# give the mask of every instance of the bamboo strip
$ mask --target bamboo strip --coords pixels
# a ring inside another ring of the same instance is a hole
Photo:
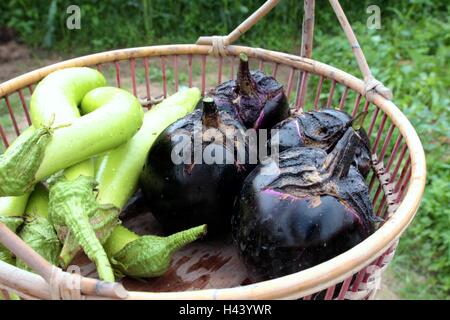
[[[0,243],[2,244],[30,267],[48,283],[50,283],[54,267],[38,254],[4,224],[0,222]],[[81,292],[88,295],[101,295],[106,297],[119,299],[127,297],[127,294],[124,288],[119,283],[107,283],[105,282],[83,277],[81,281]],[[12,273],[17,275],[16,280],[24,279],[31,279],[33,274],[14,267],[16,270]],[[8,276],[8,264],[1,262],[0,267],[0,283],[8,284],[10,282],[4,282],[3,278]],[[44,292],[40,286],[36,287],[41,290],[39,294],[43,294]],[[14,288],[14,282],[7,286]],[[34,279],[35,283],[37,280],[35,277]]]
[[[302,36],[300,57],[312,58],[313,44],[314,26],[315,4],[315,0],[304,0],[304,14],[302,26]],[[307,73],[303,78],[302,74],[299,78],[297,86],[297,92],[305,92],[301,87],[302,85],[305,89],[307,86],[308,78],[309,78]],[[306,94],[302,94],[298,100],[297,105],[297,109],[303,109],[305,104]]]
[[[279,2],[279,0],[268,0],[257,10],[228,35],[223,37],[223,47],[233,43],[239,39],[241,35],[247,31],[260,20],[276,6]],[[201,45],[212,45],[214,37],[208,36],[203,36],[198,38],[196,44]]]

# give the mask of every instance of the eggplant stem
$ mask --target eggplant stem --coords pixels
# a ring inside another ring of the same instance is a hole
[[[256,86],[251,76],[249,65],[248,56],[244,53],[240,53],[240,61],[237,78],[237,89],[240,94],[251,96],[256,90]]]
[[[205,235],[207,231],[207,225],[202,225],[196,227],[179,232],[169,236],[166,238],[170,252],[174,252]]]
[[[220,120],[219,113],[218,109],[214,101],[211,97],[205,97],[202,102],[203,102],[202,124],[207,127],[212,128],[219,128],[220,124]]]

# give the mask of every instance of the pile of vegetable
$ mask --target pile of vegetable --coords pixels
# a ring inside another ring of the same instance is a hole
[[[365,179],[371,167],[370,142],[362,126],[365,113],[354,118],[342,111],[331,109],[308,112],[290,111],[282,84],[260,71],[250,72],[247,55],[241,54],[237,78],[214,87],[203,99],[198,88],[186,89],[168,97],[145,113],[136,97],[125,90],[108,86],[102,74],[90,68],[69,68],[54,72],[40,82],[32,96],[30,111],[32,124],[0,157],[0,221],[4,223],[50,263],[66,268],[81,251],[96,265],[99,278],[105,281],[115,281],[115,276],[144,278],[161,276],[169,269],[173,253],[209,233],[203,241],[219,236],[231,236],[253,279],[270,279],[309,268],[342,253],[367,238],[376,228],[377,219],[373,214]],[[121,225],[119,215],[140,186],[152,213],[168,236],[139,235]],[[0,247],[0,260],[28,269],[23,261],[17,260],[6,248]],[[260,138],[265,129],[272,133],[267,144]]]
[[[136,236],[113,231],[120,226],[119,213],[138,187],[138,180],[148,152],[155,139],[168,125],[192,111],[200,99],[200,92],[197,88],[187,89],[168,98],[145,113],[136,97],[124,90],[106,86],[106,81],[102,74],[91,68],[69,68],[52,73],[40,82],[32,96],[30,110],[32,125],[0,157],[0,218],[11,230],[15,231],[35,250],[50,262],[66,268],[81,250],[96,264],[100,280],[115,281],[115,273],[128,274],[123,268],[115,270],[111,263],[116,256],[108,256],[103,246],[108,238],[113,242],[127,242],[126,249],[137,241]],[[146,245],[149,249],[145,256],[133,257],[132,249],[121,263],[132,265],[137,263],[134,259],[139,259],[140,263],[149,264],[167,254],[167,248],[154,246],[155,239],[142,237],[138,243]],[[178,246],[172,245],[172,238],[166,240],[170,248],[177,248],[200,237],[207,231],[203,226],[200,232],[195,232],[187,239],[176,242]],[[22,261],[14,261],[13,255],[2,247],[0,251],[0,260],[26,267]],[[160,264],[158,272],[163,273],[168,264]]]

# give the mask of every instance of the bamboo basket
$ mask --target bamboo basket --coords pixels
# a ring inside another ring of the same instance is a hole
[[[249,56],[253,69],[257,68],[271,74],[284,84],[286,94],[295,107],[307,110],[333,106],[345,110],[353,115],[362,110],[369,112],[366,128],[372,144],[373,170],[367,179],[375,213],[384,219],[380,228],[371,236],[350,250],[324,263],[303,271],[268,281],[250,284],[236,281],[242,270],[230,264],[221,274],[223,281],[204,281],[204,285],[199,287],[188,286],[181,290],[158,290],[158,286],[148,287],[151,292],[127,289],[124,283],[106,283],[93,278],[71,273],[52,266],[28,247],[22,240],[0,223],[0,242],[28,264],[37,273],[30,273],[0,261],[0,290],[6,298],[13,292],[25,299],[300,299],[373,299],[380,283],[381,275],[393,257],[398,240],[414,217],[424,190],[426,171],[424,152],[419,138],[409,121],[391,100],[392,93],[372,76],[362,51],[338,1],[329,0],[348,39],[362,73],[363,80],[331,66],[311,59],[314,23],[314,0],[305,0],[301,52],[299,56],[257,48],[232,45],[237,39],[276,5],[279,0],[269,0],[237,28],[227,36],[200,37],[196,44],[152,46],[104,52],[62,62],[27,73],[0,85],[0,111],[7,107],[11,125],[0,124],[0,137],[4,148],[30,124],[28,109],[30,97],[37,82],[56,69],[78,66],[96,67],[118,86],[128,89],[151,105],[153,96],[174,94],[181,86],[199,86],[204,93],[210,88],[234,76],[237,66],[239,53],[244,52]],[[205,277],[197,272],[193,276]],[[215,275],[213,270],[207,276]]]

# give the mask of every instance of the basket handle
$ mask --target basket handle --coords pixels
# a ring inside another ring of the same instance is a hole
[[[229,34],[226,36],[200,36],[196,42],[197,45],[212,45],[217,50],[213,50],[213,54],[217,53],[221,55],[225,55],[225,46],[229,45],[233,43],[239,39],[241,35],[247,31],[260,20],[268,13],[278,4],[280,0],[268,0],[258,9],[250,16]]]
[[[338,0],[329,0],[332,7],[349,42],[352,48],[354,55],[364,79],[365,85],[365,89],[364,94],[369,101],[373,101],[375,94],[379,94],[388,100],[392,100],[393,96],[391,90],[385,86],[373,76],[363,52],[360,46],[348,20]],[[212,46],[211,53],[216,56],[226,56],[226,47],[239,39],[241,35],[247,31],[275,7],[281,0],[268,0],[258,9],[227,36],[200,36],[196,42],[197,45],[208,45]],[[312,50],[314,26],[314,14],[315,0],[305,0],[304,5],[305,11],[302,30],[302,43],[300,56],[306,58],[311,58],[312,54]],[[304,102],[300,101],[298,106],[302,106]],[[302,85],[299,80],[298,86]],[[303,84],[306,85],[306,78]]]
[[[365,93],[366,97],[371,101],[373,100],[373,94],[377,93],[389,100],[392,100],[393,96],[391,90],[386,87],[378,80],[374,78],[368,64],[363,52],[347,18],[338,0],[329,0],[330,3],[335,13],[346,36],[351,46],[359,67],[359,68],[363,75],[365,84]]]
[[[301,49],[300,54],[300,57],[312,59],[313,41],[314,30],[315,8],[315,0],[304,0],[304,13],[302,25]],[[308,73],[304,72],[301,72],[297,84],[297,90],[300,94],[299,99],[296,104],[296,110],[303,110],[305,102],[306,96],[306,90],[308,79]]]
[[[51,297],[56,299],[65,298],[80,299],[83,295],[98,296],[116,299],[123,299],[128,297],[128,293],[120,283],[110,283],[89,278],[82,277],[76,274],[65,272],[63,270],[52,265],[37,253],[27,244],[4,224],[0,222],[0,243],[22,260],[45,280],[49,286]],[[29,277],[33,277],[33,274],[22,270],[16,267],[14,274],[25,278]],[[9,268],[2,268],[0,263],[0,279],[5,279],[11,276]],[[42,297],[47,296],[49,292],[41,292]],[[20,292],[20,288],[11,288],[14,289]],[[76,283],[80,284],[77,286],[72,286]],[[30,285],[34,282],[29,281]]]

